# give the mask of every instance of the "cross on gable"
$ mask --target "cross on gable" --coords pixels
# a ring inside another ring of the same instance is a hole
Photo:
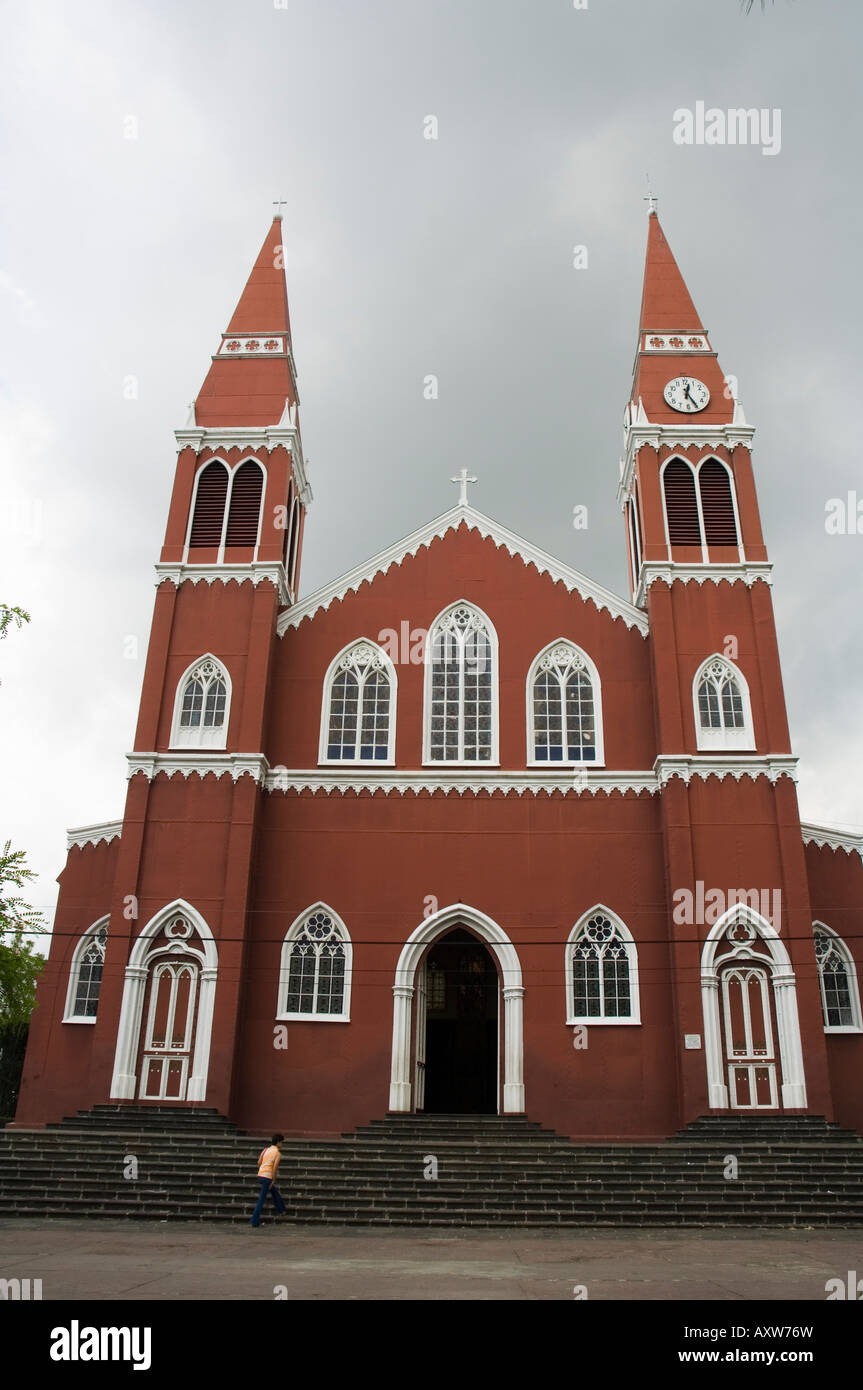
[[[451,477],[451,482],[460,484],[460,493],[458,505],[463,506],[468,506],[469,502],[467,494],[467,487],[469,483],[474,483],[478,481],[476,475],[469,475],[467,468],[463,467],[458,475]]]

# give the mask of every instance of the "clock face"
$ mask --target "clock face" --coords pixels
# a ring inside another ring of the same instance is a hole
[[[670,380],[664,390],[664,397],[666,401],[673,409],[685,413],[693,413],[703,410],[709,402],[710,393],[705,384],[693,377],[681,376]]]

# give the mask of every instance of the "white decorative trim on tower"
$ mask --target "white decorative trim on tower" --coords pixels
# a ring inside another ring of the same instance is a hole
[[[735,402],[735,422],[727,424],[698,425],[687,420],[685,426],[679,423],[665,425],[647,422],[640,399],[636,419],[630,421],[631,408],[627,408],[624,429],[624,457],[622,461],[617,499],[621,509],[631,493],[637,454],[644,445],[659,450],[662,446],[675,450],[685,450],[691,447],[714,449],[724,447],[730,452],[741,445],[751,451],[755,427],[737,421],[738,413]]]
[[[582,599],[595,603],[596,609],[608,611],[612,618],[621,618],[628,628],[634,628],[646,637],[648,633],[648,622],[643,612],[625,600],[574,570],[471,507],[458,505],[326,586],[316,591],[279,618],[278,627],[279,636],[352,592],[356,592],[362,584],[386,573],[392,567],[462,525],[489,539],[528,566],[533,565],[539,574],[548,574],[555,583],[562,583],[569,592],[576,591]]]
[[[747,756],[738,754],[723,755],[711,753],[706,755],[661,755],[657,757],[654,767],[659,787],[664,788],[673,777],[680,777],[687,785],[694,776],[705,780],[712,775],[722,779],[731,775],[737,782],[745,775],[754,780],[763,775],[774,785],[784,775],[796,783],[798,759],[792,755]]]
[[[121,837],[123,821],[119,820],[113,822],[103,823],[67,830],[67,851],[75,847],[84,848],[88,843],[94,846],[103,841],[108,842]]]
[[[240,584],[249,580],[256,587],[263,581],[270,581],[277,591],[281,606],[287,606],[293,599],[283,564],[279,562],[263,562],[256,561],[246,564],[185,564],[174,562],[160,562],[156,564],[156,587],[169,580],[178,588],[183,582],[200,583],[228,583],[233,580]]]
[[[258,785],[263,785],[270,767],[265,755],[248,753],[220,753],[197,750],[186,754],[178,753],[134,752],[126,755],[128,765],[127,780],[141,772],[151,781],[161,773],[171,777],[180,775],[187,778],[195,773],[202,778],[210,774],[220,777],[230,775],[235,782],[244,775],[250,775]]]
[[[269,452],[278,447],[284,447],[291,455],[292,464],[301,500],[307,509],[314,498],[308,481],[299,430],[297,405],[286,402],[282,417],[278,424],[257,427],[251,426],[236,427],[218,426],[212,428],[186,427],[175,431],[178,452],[190,446],[198,455],[203,450],[257,449],[266,448]]]
[[[672,352],[676,355],[686,356],[690,353],[712,353],[706,333],[654,333],[643,331],[640,352],[648,354],[658,352]]]
[[[863,858],[863,835],[858,835],[832,827],[813,823],[801,822],[802,839],[805,844],[814,844],[820,848],[827,847],[833,850],[842,850],[848,854],[857,853]]]
[[[749,588],[760,581],[772,587],[772,564],[768,562],[752,562],[736,564],[679,564],[668,561],[643,561],[641,568],[635,599],[637,607],[643,607],[646,601],[647,590],[658,581],[669,587],[675,582],[687,583],[693,581],[699,584],[742,583]]]
[[[622,772],[593,771],[586,765],[579,765],[564,776],[559,772],[522,771],[504,772],[462,768],[458,770],[443,765],[439,771],[430,770],[395,772],[391,769],[382,769],[379,776],[374,775],[372,768],[364,769],[361,775],[321,768],[305,771],[273,766],[266,775],[266,791],[320,792],[346,794],[363,792],[405,795],[437,792],[475,795],[496,793],[523,795],[586,793],[591,795],[619,793],[654,794],[659,790],[655,772]]]
[[[227,356],[238,358],[252,356],[269,356],[286,355],[285,340],[284,335],[279,334],[275,335],[262,334],[245,336],[240,335],[224,334],[217,355],[221,357]]]

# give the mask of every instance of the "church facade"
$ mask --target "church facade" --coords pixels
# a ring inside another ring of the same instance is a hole
[[[274,220],[178,442],[178,455],[122,821],[70,831],[50,957],[40,981],[15,1124],[39,1125],[102,1102],[213,1107],[245,1128],[333,1136],[392,1112],[523,1114],[572,1138],[660,1137],[705,1114],[812,1113],[863,1130],[863,1030],[856,967],[863,965],[863,841],[800,820],[771,595],[772,571],[758,516],[752,436],[652,209],[635,361],[617,488],[631,593],[622,599],[474,509],[464,480],[456,507],[310,596],[298,592],[304,530],[311,494],[303,453],[279,219]]]

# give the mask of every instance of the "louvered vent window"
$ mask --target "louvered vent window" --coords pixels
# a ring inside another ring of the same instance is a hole
[[[214,462],[206,465],[199,478],[190,541],[190,547],[218,547],[221,543],[223,523],[228,484],[228,474],[222,463]]]
[[[727,470],[716,459],[708,459],[701,467],[699,474],[699,484],[706,539],[708,544],[736,546],[738,542],[730,480]]]
[[[664,473],[664,491],[670,545],[701,546],[701,538],[694,476],[691,467],[681,459],[673,459],[666,467]]]
[[[257,543],[262,487],[262,473],[258,464],[248,461],[240,466],[233,477],[226,537],[226,546],[253,546]]]

